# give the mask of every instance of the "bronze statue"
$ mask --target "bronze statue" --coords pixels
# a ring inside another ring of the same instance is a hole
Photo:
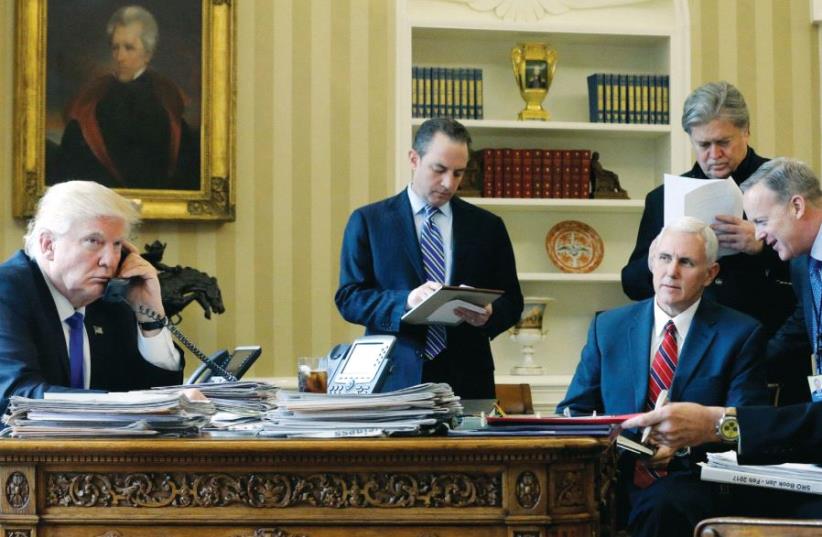
[[[158,270],[158,275],[161,288],[163,307],[171,323],[177,325],[181,320],[180,312],[194,300],[203,308],[206,319],[210,319],[212,310],[221,315],[225,310],[217,280],[205,273],[191,267],[171,266],[162,263],[162,259],[166,245],[156,240],[151,244],[145,244],[145,252],[140,254]]]
[[[591,171],[594,184],[593,194],[593,198],[598,199],[629,199],[627,191],[620,186],[618,175],[611,171],[604,169],[599,159],[599,153],[595,151],[592,155],[591,166]]]

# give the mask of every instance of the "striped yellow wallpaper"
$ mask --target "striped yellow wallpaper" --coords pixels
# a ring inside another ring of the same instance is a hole
[[[296,356],[323,353],[332,345],[362,332],[340,320],[333,303],[342,230],[351,209],[394,192],[393,157],[405,154],[405,148],[393,148],[394,6],[390,0],[241,0],[234,2],[237,10],[237,222],[225,224],[151,223],[144,226],[137,237],[142,244],[158,238],[169,244],[166,261],[197,267],[219,277],[228,312],[221,317],[206,322],[194,305],[188,312],[182,328],[206,350],[252,342],[262,344],[265,353],[252,373],[257,376],[291,375]],[[793,155],[810,162],[817,171],[820,167],[819,105],[817,31],[810,23],[808,0],[692,0],[692,84],[723,78],[736,83],[747,97],[753,116],[752,144],[764,155]],[[20,246],[23,224],[12,219],[10,205],[14,1],[2,0],[0,4],[0,147],[0,257],[5,258]]]
[[[820,169],[820,114],[818,30],[810,23],[810,2],[803,0],[690,0],[692,22],[692,85],[696,86],[707,81],[724,79],[736,85],[745,95],[751,114],[751,144],[763,156],[790,156],[807,161],[818,173]]]

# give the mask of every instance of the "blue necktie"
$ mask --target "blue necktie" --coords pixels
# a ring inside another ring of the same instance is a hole
[[[420,239],[424,270],[427,280],[441,283],[445,283],[445,256],[441,233],[433,219],[434,215],[440,212],[437,207],[426,205],[425,210],[425,220],[423,224]],[[431,324],[428,328],[424,351],[427,358],[432,359],[442,352],[446,346],[447,339],[445,326]]]
[[[818,325],[818,319],[820,308],[822,308],[822,276],[819,271],[822,271],[822,261],[809,256],[808,259],[808,265],[809,279],[813,297],[814,311],[815,315],[813,316],[812,323],[814,334],[818,336],[820,329]],[[814,352],[818,354],[821,350],[817,348],[817,341],[812,342]]]
[[[70,387],[75,388],[84,388],[84,377],[83,373],[84,355],[84,340],[83,313],[76,312],[71,316],[64,320],[69,326],[69,350],[70,372]]]

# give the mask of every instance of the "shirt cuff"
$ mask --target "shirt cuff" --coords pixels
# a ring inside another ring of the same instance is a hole
[[[171,334],[167,328],[163,328],[161,332],[151,337],[145,337],[138,326],[138,350],[145,360],[153,365],[166,370],[173,371],[180,371],[180,353],[174,346]]]

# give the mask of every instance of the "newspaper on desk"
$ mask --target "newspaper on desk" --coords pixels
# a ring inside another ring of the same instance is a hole
[[[822,494],[822,468],[813,464],[806,464],[788,463],[776,465],[739,465],[735,451],[728,451],[719,453],[707,453],[707,463],[700,463],[702,480],[749,486],[754,486],[814,494]]]
[[[0,435],[18,438],[43,437],[92,437],[187,436],[196,435],[209,421],[209,417],[215,413],[215,406],[209,401],[194,401],[179,391],[162,393],[143,391],[112,393],[64,393],[46,392],[44,399],[33,399],[12,395],[7,412],[2,418],[6,427]]]
[[[322,438],[427,434],[452,421],[463,411],[459,399],[447,383],[428,383],[386,393],[351,395],[330,395],[280,390],[277,397],[278,408],[265,414],[263,429],[259,432],[259,436],[276,437],[301,437]]]
[[[157,392],[172,392],[187,388],[196,388],[214,404],[216,411],[204,431],[213,436],[226,436],[253,435],[262,428],[262,418],[265,413],[276,408],[276,395],[278,388],[270,383],[250,381],[239,381],[235,382],[215,382],[167,387],[153,388]]]

